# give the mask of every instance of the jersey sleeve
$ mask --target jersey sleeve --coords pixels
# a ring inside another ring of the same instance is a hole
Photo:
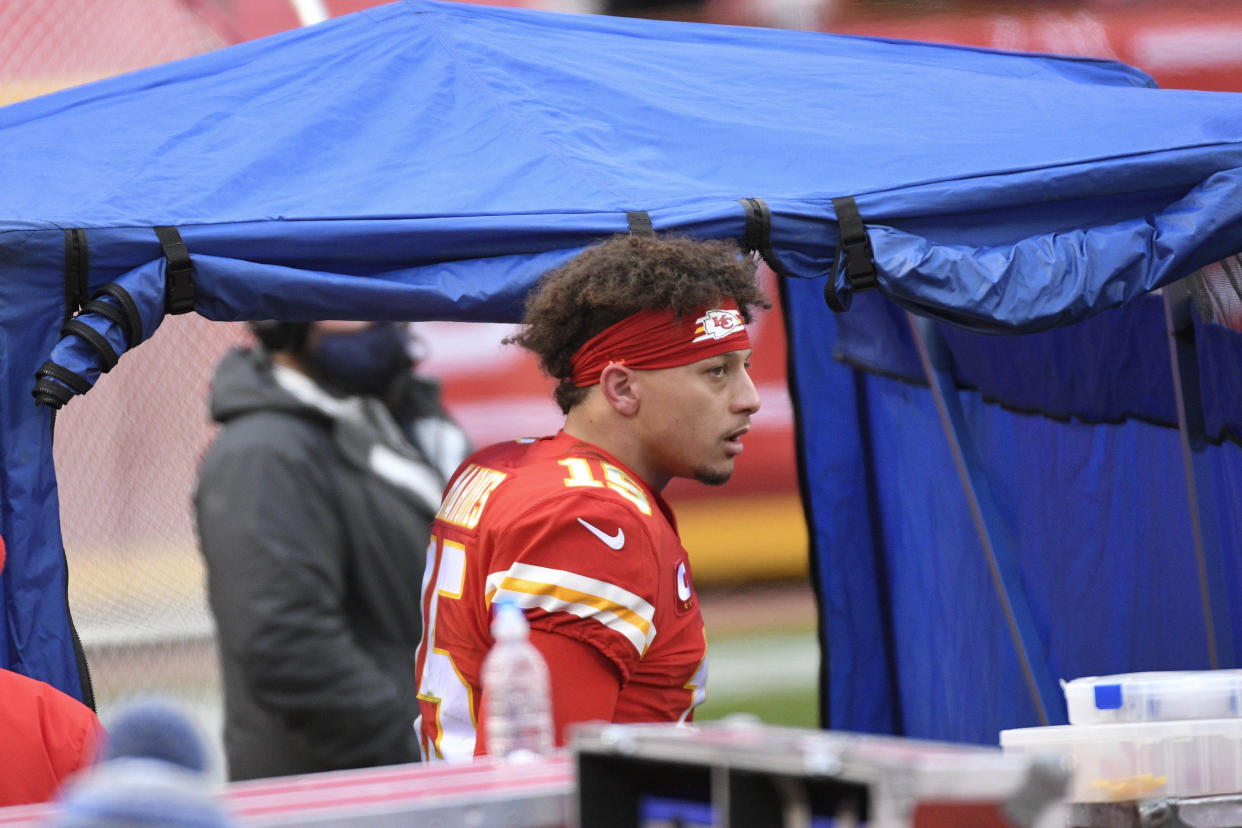
[[[572,493],[539,505],[498,530],[485,589],[486,602],[510,601],[525,609],[531,628],[570,637],[594,647],[616,667],[623,687],[656,635],[654,620],[658,577],[651,537],[641,514],[623,500],[605,493]]]

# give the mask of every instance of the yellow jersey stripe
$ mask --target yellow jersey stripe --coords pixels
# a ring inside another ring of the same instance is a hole
[[[526,564],[514,564],[509,570],[492,573],[486,580],[486,598],[489,604],[495,600],[509,600],[524,608],[541,608],[548,612],[565,611],[583,618],[594,619],[626,637],[641,655],[645,653],[656,633],[653,621],[655,608],[641,597],[613,584],[566,571]]]

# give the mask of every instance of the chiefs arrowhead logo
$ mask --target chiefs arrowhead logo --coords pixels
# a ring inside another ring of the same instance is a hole
[[[717,309],[707,310],[705,315],[696,320],[695,338],[692,343],[708,340],[719,340],[731,335],[745,330],[744,320],[739,310]]]

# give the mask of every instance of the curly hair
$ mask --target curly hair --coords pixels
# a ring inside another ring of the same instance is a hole
[[[741,253],[735,242],[648,235],[617,235],[589,248],[564,265],[545,274],[528,297],[522,329],[504,341],[523,346],[537,355],[545,372],[559,381],[553,396],[565,414],[589,392],[572,384],[571,358],[589,339],[626,317],[643,310],[670,310],[679,317],[730,297],[736,301],[746,323],[751,322],[753,309],[772,307],[755,280],[755,261]]]

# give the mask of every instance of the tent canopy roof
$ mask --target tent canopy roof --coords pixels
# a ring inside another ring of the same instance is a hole
[[[1,109],[0,226],[111,229],[176,225],[194,251],[260,263],[370,276],[404,267],[578,249],[604,234],[624,231],[626,211],[648,211],[658,231],[742,238],[747,233],[742,199],[761,198],[771,211],[770,260],[785,275],[813,277],[828,271],[838,236],[832,197],[853,195],[871,232],[881,288],[899,302],[980,329],[1033,329],[1061,323],[1128,300],[1242,246],[1233,179],[1202,192],[1212,175],[1242,167],[1242,95],[1155,90],[1142,72],[1111,62],[809,33],[540,12],[410,0]],[[549,261],[536,260],[532,269],[481,262],[494,276],[527,287]],[[1212,228],[1164,214],[1193,192],[1196,214],[1211,215]],[[151,258],[145,249],[96,263],[112,276]],[[240,318],[256,312],[225,300],[204,311],[218,318]],[[479,318],[512,316],[508,294],[496,306],[480,301]],[[1158,258],[1135,264],[1132,250],[1161,246]],[[1084,233],[1113,226],[1098,242]]]
[[[1134,130],[1134,121],[1167,112],[1170,97],[1150,94],[1147,76],[1118,64],[1089,59],[1029,58],[957,47],[791,32],[547,13],[407,1],[3,109],[0,134],[23,149],[5,156],[0,216],[88,227],[316,219],[371,219],[654,209],[696,201],[750,196],[821,202],[830,195],[869,193],[940,181],[1184,149],[1238,138],[1237,103],[1182,95],[1196,115],[1207,107],[1219,116],[1190,132],[1174,117]]]

